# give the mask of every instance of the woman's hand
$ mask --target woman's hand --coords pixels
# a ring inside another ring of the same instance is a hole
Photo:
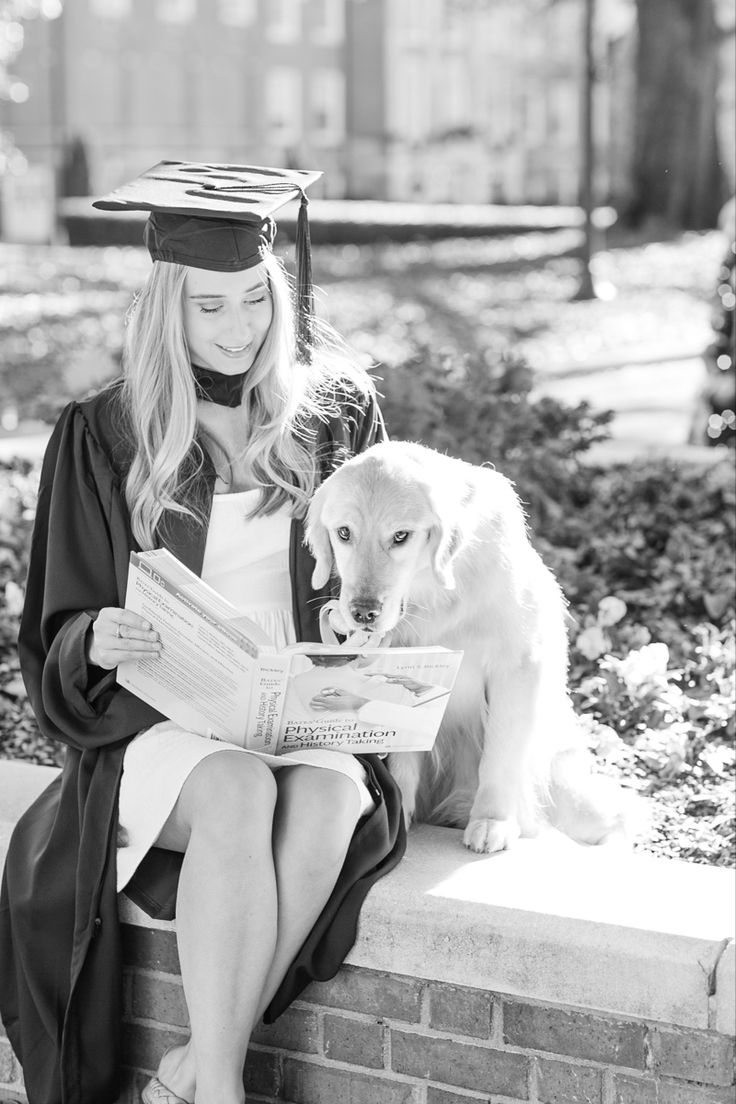
[[[345,710],[356,711],[370,699],[362,697],[339,688],[326,687],[311,699],[310,706],[314,709],[320,711],[341,711]]]
[[[87,635],[86,657],[89,663],[107,670],[115,669],[121,662],[132,660],[147,659],[159,656],[161,649],[159,634],[152,628],[151,624],[137,614],[121,608],[107,607],[101,609]]]

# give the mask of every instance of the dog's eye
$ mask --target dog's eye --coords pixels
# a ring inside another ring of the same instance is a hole
[[[398,545],[403,544],[410,536],[410,531],[401,530],[396,532],[393,537],[393,544]]]
[[[343,542],[348,542],[350,539],[350,529],[345,526],[337,528],[336,532],[338,539]]]

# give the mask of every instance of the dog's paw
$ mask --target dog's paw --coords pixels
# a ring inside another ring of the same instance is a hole
[[[494,853],[508,848],[514,844],[520,835],[520,829],[518,823],[515,819],[500,820],[487,818],[470,820],[464,832],[463,841],[466,847],[476,852],[483,853]]]

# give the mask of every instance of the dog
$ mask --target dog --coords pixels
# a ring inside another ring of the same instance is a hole
[[[531,544],[524,510],[511,482],[496,470],[467,463],[414,442],[394,441],[373,446],[336,469],[315,492],[308,509],[304,536],[315,560],[312,585],[322,588],[334,574],[340,581],[338,632],[364,631],[395,646],[442,645],[465,654],[432,752],[390,754],[388,764],[401,790],[407,825],[414,820],[464,828],[464,845],[477,852],[494,853],[550,824],[582,843],[605,843],[625,833],[622,792],[613,781],[593,774],[568,691],[567,605],[558,583]]]

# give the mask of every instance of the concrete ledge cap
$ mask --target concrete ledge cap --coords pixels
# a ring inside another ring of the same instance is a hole
[[[512,850],[493,856],[473,855],[462,846],[460,831],[421,825],[412,829],[404,862],[372,889],[362,910],[358,939],[346,961],[366,968],[520,996],[529,999],[728,1033],[734,1032],[734,871],[653,857],[611,848],[582,848],[556,832],[521,842]],[[55,774],[53,769],[3,761],[0,765],[0,852],[18,815]],[[127,923],[157,929],[173,929],[176,925],[152,920],[121,896],[120,916]]]
[[[614,849],[580,847],[557,833],[519,842],[513,850],[493,856],[473,856],[462,847],[460,831],[420,826],[412,831],[407,857],[396,871],[373,888],[361,916],[360,937],[347,960],[357,965],[514,994],[524,997],[699,1028],[711,1027],[710,1001],[724,949],[734,933],[734,874],[730,870],[661,859]],[[728,1024],[734,988],[721,993],[720,1023]]]

